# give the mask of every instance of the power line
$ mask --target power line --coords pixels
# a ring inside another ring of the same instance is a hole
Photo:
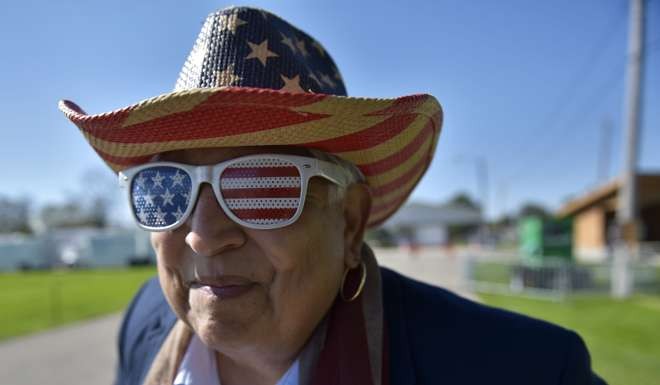
[[[581,127],[585,119],[591,115],[591,112],[600,107],[615,88],[616,83],[622,79],[620,75],[623,71],[620,65],[615,65],[606,80],[596,89],[576,111],[567,124],[561,127],[561,130],[555,131],[554,140],[543,142],[545,148],[559,148],[562,142],[566,142],[569,131],[576,128]],[[539,161],[534,164],[535,170],[535,174],[543,174],[543,167],[553,163],[560,157],[560,153],[547,151],[548,156],[540,157]],[[576,134],[584,135],[587,131],[583,129],[577,129]],[[576,135],[571,135],[572,142],[576,142],[576,139],[580,137]]]
[[[620,75],[623,71],[620,65],[615,65],[607,78],[586,101],[582,107],[578,109],[571,120],[571,124],[566,124],[563,127],[551,142],[543,141],[544,148],[555,148],[560,145],[560,142],[565,141],[566,135],[570,128],[578,127],[584,120],[586,116],[592,111],[601,105],[615,88],[613,85],[618,80],[620,80]],[[646,44],[645,49],[647,53],[660,50],[660,37]],[[539,165],[545,166],[551,161],[555,161],[559,156],[541,157],[540,162],[533,164],[536,168],[536,173],[539,174]],[[524,171],[524,167],[509,178],[509,181],[518,178]],[[581,134],[586,132],[584,129],[577,132]],[[575,142],[576,136],[572,136],[573,142]],[[599,101],[596,104],[592,103],[593,100]],[[628,53],[624,56],[628,59]],[[584,112],[589,110],[589,113]]]
[[[555,106],[541,123],[536,127],[546,127],[541,139],[537,138],[537,142],[542,144],[547,143],[548,137],[555,132],[555,128],[561,120],[562,114],[571,103],[580,89],[581,91],[584,82],[584,78],[590,74],[599,61],[602,55],[613,41],[612,37],[617,32],[617,28],[623,20],[620,10],[624,9],[625,4],[622,3],[608,23],[604,33],[601,38],[591,51],[584,63],[579,69],[568,84],[568,86],[554,104]],[[527,165],[523,165],[520,169],[512,173],[507,179],[510,181],[524,173]],[[526,151],[532,154],[533,146],[528,146]],[[524,148],[520,142],[518,148]],[[537,152],[542,149],[536,149]],[[544,122],[551,122],[547,124]]]

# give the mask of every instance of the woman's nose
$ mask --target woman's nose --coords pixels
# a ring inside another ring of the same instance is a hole
[[[197,254],[203,256],[213,256],[228,250],[241,247],[246,242],[246,236],[242,228],[227,217],[216,199],[211,187],[207,183],[201,186],[194,209],[187,221],[189,231],[185,238],[186,244]]]

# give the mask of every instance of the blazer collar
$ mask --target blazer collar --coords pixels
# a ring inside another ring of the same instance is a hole
[[[386,268],[381,268],[381,272],[383,292],[383,301],[385,316],[386,327],[388,332],[390,383],[393,384],[409,385],[416,384],[416,378],[414,370],[414,363],[408,333],[408,326],[406,320],[406,310],[404,307],[404,295],[398,275],[392,271]]]

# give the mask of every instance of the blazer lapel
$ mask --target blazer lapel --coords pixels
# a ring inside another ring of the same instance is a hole
[[[389,347],[389,370],[390,384],[405,385],[411,385],[416,384],[416,379],[414,369],[414,364],[408,336],[408,326],[406,322],[406,318],[401,287],[395,273],[385,268],[381,268],[381,272],[383,292],[383,303],[385,314],[386,329],[388,334],[387,343]]]

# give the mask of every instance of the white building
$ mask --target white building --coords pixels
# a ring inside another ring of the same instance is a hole
[[[46,268],[56,266],[77,266],[94,268],[101,267],[119,267],[137,263],[155,262],[155,254],[150,245],[148,233],[138,229],[69,228],[52,230],[33,236],[20,235],[4,236],[0,239],[0,271],[8,271],[22,269]]]
[[[474,229],[475,236],[478,227],[482,222],[480,210],[468,206],[452,204],[433,205],[417,203],[412,203],[404,206],[385,222],[382,227],[396,235],[400,244],[410,244],[428,246],[448,245],[449,241],[449,228],[454,225]]]

